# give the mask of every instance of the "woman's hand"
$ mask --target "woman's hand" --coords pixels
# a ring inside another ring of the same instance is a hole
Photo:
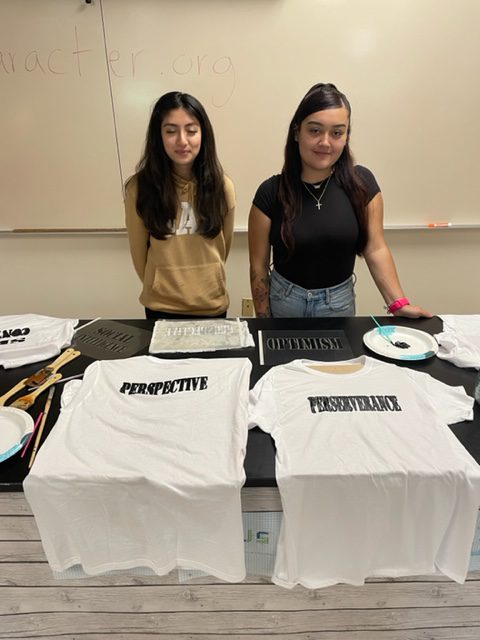
[[[433,314],[416,305],[408,304],[395,311],[393,315],[395,316],[411,318],[418,318],[422,317],[429,318],[433,317]]]

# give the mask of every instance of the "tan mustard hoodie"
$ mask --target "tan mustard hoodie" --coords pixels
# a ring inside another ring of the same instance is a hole
[[[228,177],[224,175],[225,191],[228,208],[223,229],[214,239],[206,238],[197,233],[178,233],[182,210],[181,204],[177,212],[176,233],[163,240],[157,240],[150,235],[136,209],[137,181],[135,177],[127,184],[125,199],[126,224],[132,260],[136,271],[143,284],[143,288],[139,298],[142,305],[151,309],[171,313],[212,316],[218,315],[226,311],[229,305],[229,299],[226,287],[225,262],[231,246],[234,222],[235,198],[233,183]],[[175,174],[175,181],[179,202],[189,203],[195,211],[196,187],[196,180],[186,180]]]

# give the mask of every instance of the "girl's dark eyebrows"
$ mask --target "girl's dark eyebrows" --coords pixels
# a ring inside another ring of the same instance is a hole
[[[176,128],[184,126],[185,128],[192,127],[197,127],[199,126],[196,122],[192,121],[187,123],[184,125],[180,125],[176,123],[172,123],[165,121],[162,123],[162,127],[172,127]]]
[[[307,122],[307,125],[315,125],[321,127],[325,127],[325,124],[321,122],[313,120]],[[335,129],[341,128],[346,129],[348,125],[341,123],[332,125],[331,126],[330,128],[337,128]]]

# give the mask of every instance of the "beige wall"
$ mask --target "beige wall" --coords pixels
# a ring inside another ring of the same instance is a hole
[[[4,315],[30,312],[63,317],[89,318],[93,317],[124,318],[143,317],[143,310],[137,300],[140,284],[132,268],[125,235],[111,236],[64,235],[52,236],[10,236],[0,236],[0,313]],[[463,230],[450,229],[446,230],[387,230],[387,237],[395,257],[403,286],[408,296],[434,313],[480,313],[480,294],[478,285],[480,229]],[[245,233],[237,233],[227,267],[231,303],[229,315],[234,316],[241,314],[241,297],[249,297],[247,237]],[[373,284],[363,261],[357,262],[357,314],[363,315],[384,313],[382,300]]]

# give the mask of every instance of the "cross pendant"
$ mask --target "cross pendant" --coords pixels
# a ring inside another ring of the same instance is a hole
[[[318,201],[316,206],[318,210],[320,210],[322,205],[320,202],[319,203]]]

